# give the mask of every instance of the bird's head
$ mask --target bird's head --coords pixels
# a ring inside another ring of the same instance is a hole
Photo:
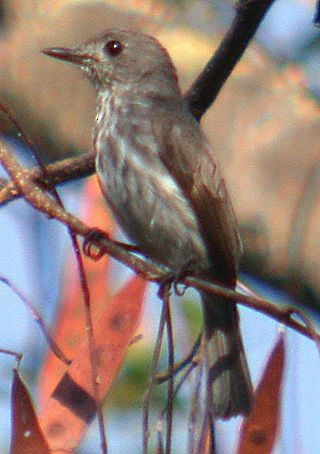
[[[124,30],[110,30],[97,37],[92,39],[81,45],[71,48],[52,48],[44,49],[43,53],[50,56],[79,66],[98,90],[105,89],[112,89],[116,85],[121,85],[148,90],[152,87],[162,92],[167,90],[175,95],[179,91],[175,69],[167,52],[156,39],[141,33]]]

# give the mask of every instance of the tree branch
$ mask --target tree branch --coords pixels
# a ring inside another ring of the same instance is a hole
[[[21,196],[35,208],[50,217],[58,220],[70,228],[75,234],[85,237],[93,230],[76,217],[66,211],[48,196],[43,189],[54,184],[58,184],[81,177],[88,176],[94,172],[94,154],[90,153],[74,158],[70,158],[48,165],[46,178],[42,173],[41,169],[37,167],[27,170],[23,169],[8,150],[4,143],[0,141],[0,160],[2,164],[12,181],[5,183],[0,190],[0,205]],[[194,116],[199,119],[215,98],[247,46],[262,19],[274,0],[242,0],[238,3],[236,16],[231,28],[213,57],[186,95],[191,110]],[[223,296],[231,301],[237,301],[242,304],[265,314],[278,321],[287,325],[303,335],[319,342],[319,336],[311,324],[299,310],[288,305],[279,307],[268,301],[256,296],[252,296],[231,290],[212,282],[207,281],[190,275],[181,281],[186,285],[204,291]],[[157,266],[139,257],[117,243],[110,240],[106,234],[106,238],[98,238],[93,241],[95,246],[127,266],[146,279],[152,281],[160,282],[171,271],[165,267]],[[292,318],[293,313],[297,315],[302,323]]]
[[[229,30],[215,53],[199,76],[185,95],[191,112],[198,121],[214,101],[226,80],[230,75],[239,59],[240,59],[259,25],[270,7],[275,0],[239,0],[236,7],[236,14],[233,22]],[[50,177],[50,182],[56,184],[60,184],[67,181],[88,176],[94,173],[94,155],[91,153],[72,158],[47,165],[47,176]],[[8,202],[17,197],[21,197],[19,190],[14,182],[4,182],[0,183],[0,205]],[[43,177],[40,170],[36,167],[29,170],[24,170],[26,177],[30,178],[38,184],[45,188],[49,182]]]
[[[0,161],[2,165],[28,203],[38,210],[44,213],[47,217],[56,219],[60,221],[71,229],[73,233],[85,237],[92,232],[92,228],[88,227],[81,221],[73,215],[67,212],[51,198],[29,177],[4,144],[0,142]],[[319,344],[319,336],[309,322],[307,327],[305,324],[307,319],[301,314],[299,310],[289,305],[280,307],[262,298],[241,293],[217,284],[211,281],[207,281],[193,276],[189,276],[181,280],[181,283],[199,290],[218,295],[234,301],[263,313],[280,322],[283,323],[309,338],[316,340]],[[171,270],[164,266],[160,266],[142,259],[117,243],[110,240],[107,234],[105,238],[99,236],[93,239],[93,244],[103,252],[108,254],[130,268],[145,279],[161,283]],[[304,323],[300,323],[291,317],[295,313]]]
[[[80,178],[92,175],[95,171],[95,153],[87,153],[73,158],[69,158],[47,165],[47,176],[43,175],[41,168],[36,166],[30,169],[21,169],[21,176],[32,181],[36,184],[45,189],[49,186],[56,185]],[[0,183],[0,205],[3,205],[13,200],[22,196],[21,192],[15,182],[2,179]]]
[[[236,15],[229,30],[226,34],[220,45],[199,76],[185,95],[190,111],[199,122],[202,116],[215,100],[224,84],[240,59],[268,10],[275,0],[239,0],[236,6]]]

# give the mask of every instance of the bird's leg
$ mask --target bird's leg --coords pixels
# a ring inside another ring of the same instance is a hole
[[[184,265],[179,268],[168,273],[159,281],[159,289],[158,294],[159,298],[163,299],[164,293],[169,286],[169,291],[172,286],[174,291],[177,296],[183,296],[187,288],[184,284],[182,289],[177,288],[179,284],[191,271],[193,266],[194,259],[190,258]]]
[[[102,258],[103,255],[106,253],[95,244],[98,240],[106,239],[111,241],[110,236],[105,232],[97,228],[93,228],[85,235],[82,248],[83,248],[83,253],[87,256],[96,261]],[[121,242],[116,241],[112,240],[114,244],[115,244],[125,249],[129,252],[139,253],[140,251],[138,247]]]

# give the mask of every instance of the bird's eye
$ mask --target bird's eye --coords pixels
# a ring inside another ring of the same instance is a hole
[[[115,40],[110,40],[112,41],[107,42],[105,46],[104,47],[104,52],[108,55],[112,57],[117,55],[123,50],[123,46],[122,45],[119,41]]]

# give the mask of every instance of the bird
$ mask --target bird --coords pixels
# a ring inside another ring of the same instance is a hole
[[[236,284],[242,249],[236,218],[213,146],[207,142],[199,124],[192,115],[180,89],[176,69],[166,49],[153,37],[140,32],[122,29],[110,29],[80,45],[71,48],[55,47],[42,50],[46,55],[72,64],[80,68],[96,90],[97,98],[97,108],[93,131],[92,145],[96,153],[96,170],[103,195],[115,218],[127,236],[147,258],[157,264],[168,267],[176,276],[184,270],[197,277],[212,280],[234,290]],[[239,317],[236,305],[222,297],[201,290],[204,326],[204,342],[206,352],[208,399],[210,411],[215,419],[226,419],[239,415],[250,415],[253,403],[253,393],[251,380],[239,326]]]

